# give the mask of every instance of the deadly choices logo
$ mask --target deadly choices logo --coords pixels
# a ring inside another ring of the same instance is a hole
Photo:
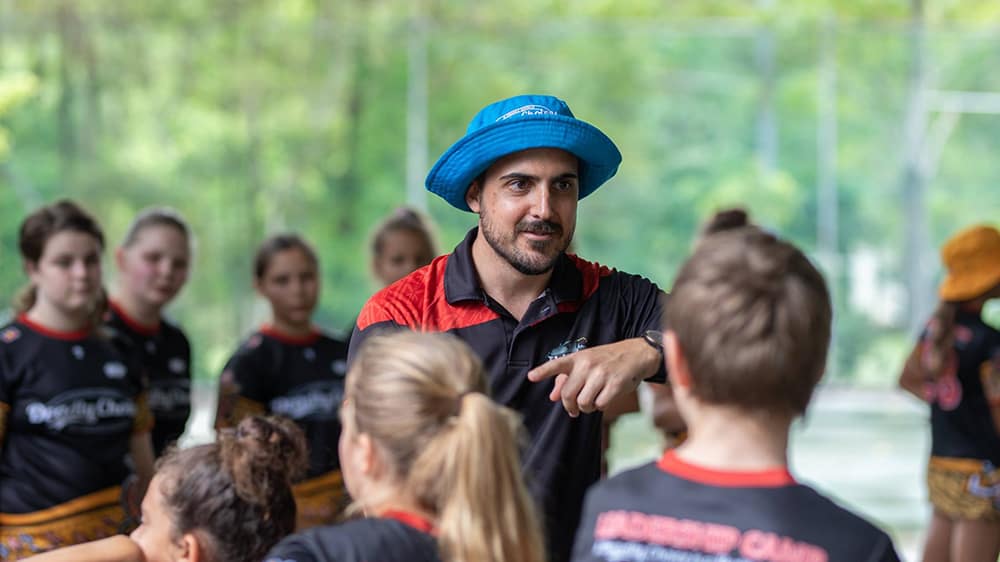
[[[33,401],[26,404],[25,415],[29,424],[46,426],[50,430],[70,434],[85,435],[106,435],[120,432],[131,427],[136,413],[135,402],[128,396],[114,389],[102,388],[85,388],[62,393],[46,402]]]
[[[270,401],[270,408],[272,412],[286,416],[294,420],[310,419],[315,420],[327,420],[336,419],[340,404],[343,400],[343,383],[339,381],[319,381],[296,387],[289,391],[285,396],[278,397]]]

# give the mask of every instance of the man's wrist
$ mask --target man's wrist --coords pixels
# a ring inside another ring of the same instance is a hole
[[[664,352],[663,343],[663,333],[658,330],[646,330],[641,337],[649,346],[656,350],[662,358]]]
[[[650,350],[655,351],[655,355],[651,355],[653,361],[647,373],[645,373],[645,378],[655,375],[663,363],[664,359],[663,336],[662,332],[655,330],[647,330],[639,337]]]

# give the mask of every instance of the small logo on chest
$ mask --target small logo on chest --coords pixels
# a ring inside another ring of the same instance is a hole
[[[183,374],[186,370],[187,366],[187,362],[181,358],[176,357],[169,360],[168,364],[168,368],[171,373],[176,374]]]
[[[5,343],[10,343],[16,340],[20,337],[20,331],[14,327],[10,327],[2,332],[0,335],[0,341],[3,341]]]
[[[123,379],[127,373],[127,368],[121,362],[115,361],[110,361],[112,362],[105,363],[103,369],[105,376],[110,379]]]
[[[74,345],[71,349],[72,355],[78,360],[82,360],[85,356],[85,351],[82,346],[78,345]]]
[[[346,373],[347,369],[347,364],[346,360],[342,359],[337,359],[331,362],[331,369],[337,377],[344,377]]]

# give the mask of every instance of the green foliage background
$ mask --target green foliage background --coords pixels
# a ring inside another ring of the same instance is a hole
[[[321,254],[324,293],[317,323],[345,331],[374,286],[368,274],[367,234],[380,217],[405,201],[407,94],[413,22],[427,23],[429,162],[460,136],[473,113],[490,101],[523,92],[553,93],[568,100],[576,115],[598,125],[620,144],[625,160],[617,178],[581,204],[577,250],[586,257],[648,276],[667,288],[702,218],[720,206],[743,204],[764,224],[812,251],[817,250],[819,97],[824,55],[836,70],[835,122],[839,229],[835,255],[822,257],[837,299],[837,349],[831,371],[837,380],[889,385],[908,338],[905,309],[882,317],[853,302],[852,257],[862,250],[878,256],[876,278],[883,289],[904,287],[903,124],[910,95],[914,2],[580,0],[486,2],[355,0],[79,2],[10,0],[0,4],[0,176],[0,297],[11,296],[24,281],[16,249],[16,229],[26,212],[63,195],[79,200],[102,220],[111,241],[118,240],[134,214],[147,205],[171,205],[188,217],[197,235],[197,256],[189,285],[170,311],[193,337],[198,377],[214,377],[229,351],[266,313],[250,288],[250,261],[257,243],[270,232],[295,229],[314,242]],[[993,159],[1000,145],[1000,116],[972,115],[961,118],[927,190],[928,261],[935,264],[935,246],[961,225],[1000,218],[1000,173]],[[1000,91],[1000,4],[941,0],[925,7],[929,87],[949,90]],[[441,251],[448,251],[475,220],[431,198],[427,210],[437,223]],[[758,141],[758,118],[769,111],[774,117],[776,146],[765,151]],[[756,47],[769,42],[773,72],[763,71]]]

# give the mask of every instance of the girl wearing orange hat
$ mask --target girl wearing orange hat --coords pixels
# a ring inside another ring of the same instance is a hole
[[[928,470],[928,486],[933,515],[924,548],[923,562],[995,562],[1000,554],[1000,332],[983,322],[981,312],[986,301],[1000,296],[1000,231],[990,226],[974,226],[961,231],[945,243],[940,254],[948,273],[939,290],[940,303],[903,368],[899,381],[902,388],[930,404],[932,436],[931,457]]]

